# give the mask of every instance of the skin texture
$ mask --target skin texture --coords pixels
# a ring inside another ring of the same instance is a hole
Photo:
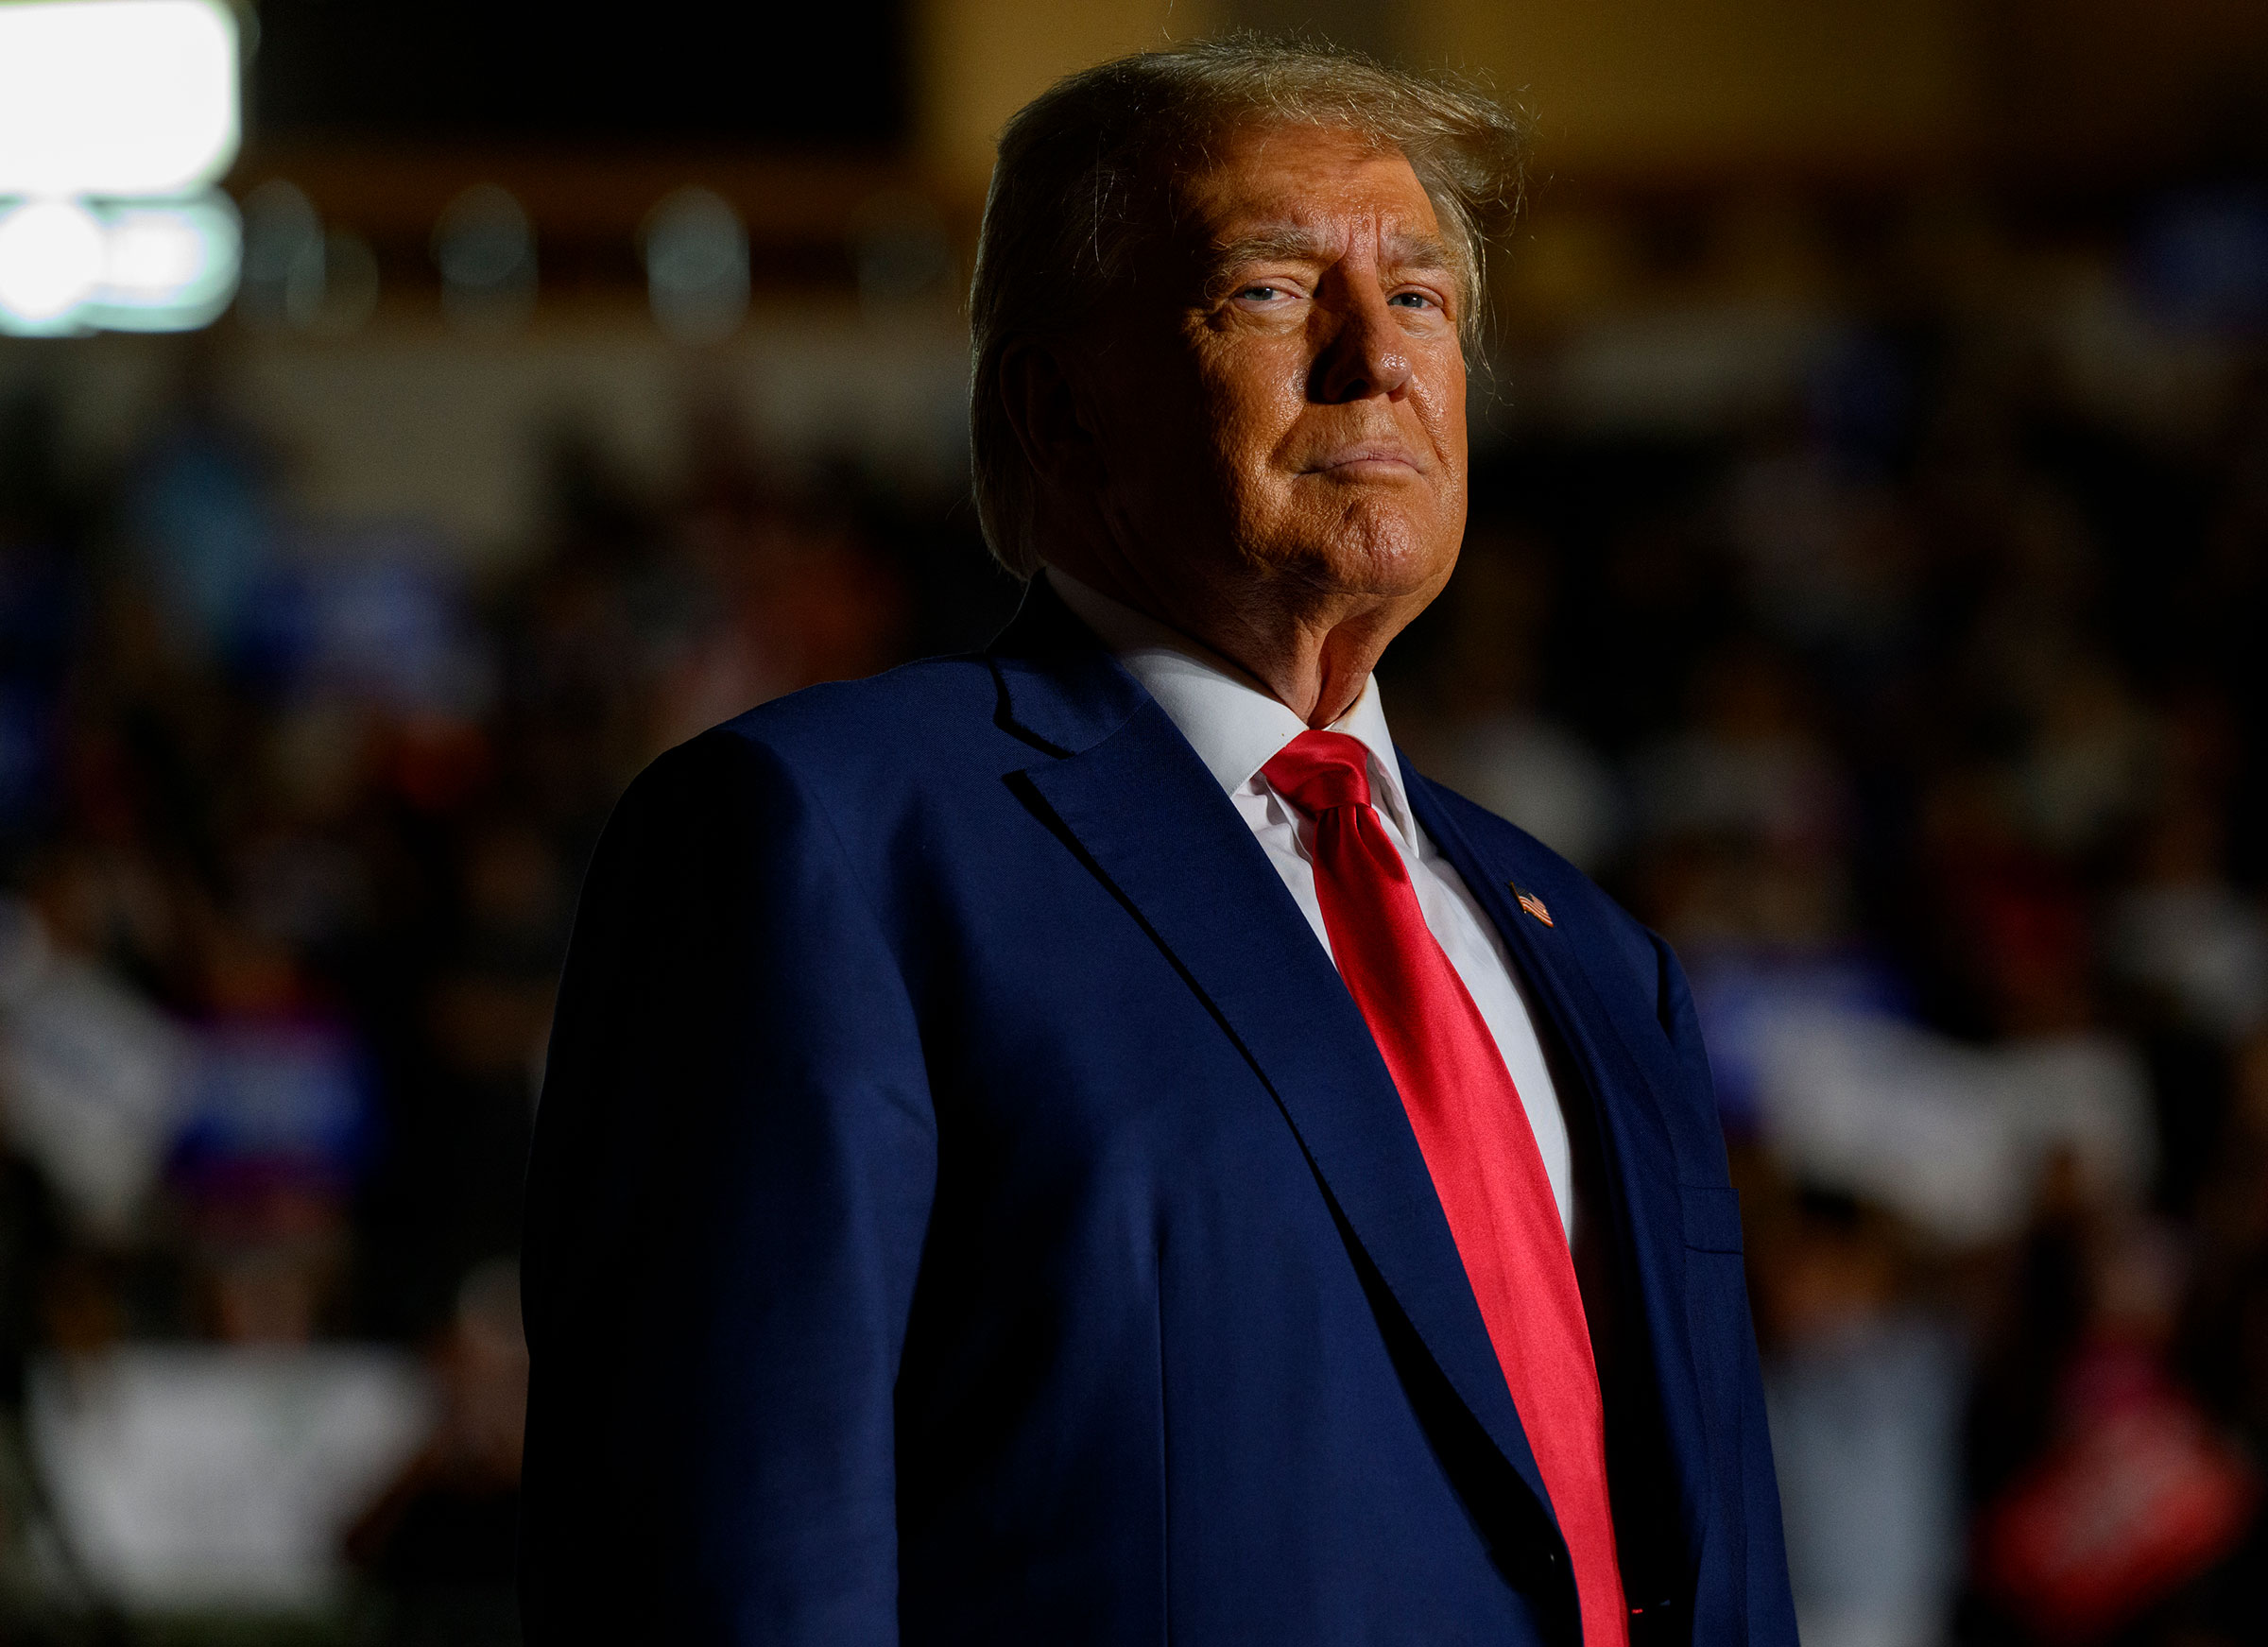
[[[1405,159],[1341,130],[1278,125],[1237,129],[1213,147],[1211,164],[1179,182],[1168,229],[1153,237],[1106,313],[1078,338],[1020,345],[1003,362],[1010,419],[1038,478],[1039,524],[1049,562],[1197,641],[1241,668],[1314,727],[1328,725],[1351,706],[1383,649],[1444,587],[1456,561],[1467,510],[1466,372],[1459,335],[1459,283],[1431,202]]]

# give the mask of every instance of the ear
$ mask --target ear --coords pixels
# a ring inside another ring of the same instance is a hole
[[[1003,352],[998,387],[1011,428],[1034,473],[1044,487],[1073,486],[1090,489],[1100,474],[1101,440],[1083,386],[1067,367],[1057,345],[1035,340],[1018,340]]]

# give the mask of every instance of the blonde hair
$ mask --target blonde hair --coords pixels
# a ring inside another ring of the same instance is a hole
[[[1201,160],[1206,142],[1240,125],[1282,124],[1347,129],[1406,158],[1430,198],[1458,266],[1468,341],[1483,311],[1486,246],[1508,231],[1522,199],[1528,124],[1485,95],[1446,77],[1401,71],[1333,45],[1239,36],[1123,57],[1064,78],[1018,112],[1003,130],[985,209],[971,289],[971,443],[975,499],[986,540],[1004,566],[1022,578],[1039,570],[1030,471],[1009,423],[1000,378],[1005,352],[1019,341],[1073,335],[1091,320],[1124,275],[1134,248],[1163,223],[1172,176]]]

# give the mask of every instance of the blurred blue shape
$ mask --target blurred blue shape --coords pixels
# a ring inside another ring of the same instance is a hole
[[[206,1192],[268,1188],[284,1182],[334,1192],[351,1186],[368,1161],[374,1142],[370,1072],[353,1038],[343,1027],[318,1019],[254,1019],[213,1024],[199,1034],[173,1151],[175,1176]]]
[[[1889,464],[1909,437],[1916,401],[1910,365],[1889,337],[1854,328],[1837,337],[1815,363],[1807,378],[1805,398],[1807,422],[1813,437],[1847,466],[1862,473],[1873,473]]]
[[[60,785],[55,773],[60,699],[70,666],[81,604],[77,586],[60,557],[41,542],[0,543],[0,837],[34,827],[55,802]]]
[[[53,702],[0,680],[0,837],[25,830],[37,818],[49,796],[54,742]]]
[[[1727,1129],[1744,1136],[1759,1131],[1762,1046],[1766,1031],[1795,1008],[1830,1008],[1904,1021],[1912,1019],[1912,1004],[1902,978],[1879,956],[1856,947],[1812,950],[1783,950],[1724,946],[1698,950],[1685,958],[1710,1065],[1721,1117]]]
[[[461,580],[431,544],[412,534],[377,532],[344,541],[309,543],[290,564],[275,566],[246,592],[230,651],[240,677],[278,698],[337,698],[405,713],[474,717],[487,707],[493,685],[490,643],[467,609]]]
[[[2147,306],[2164,322],[2182,328],[2217,333],[2250,333],[2268,323],[2268,190],[2253,182],[2193,189],[2174,195],[2148,218],[2139,237],[2134,257],[2135,278]]]
[[[267,475],[245,445],[200,422],[180,431],[152,451],[129,488],[126,517],[146,577],[177,640],[203,657],[226,657],[232,652],[249,607],[274,573],[280,534]]]
[[[471,716],[486,709],[490,682],[485,643],[466,614],[457,579],[432,561],[399,553],[379,553],[320,565],[305,574],[315,628],[308,684],[320,693],[381,704],[404,712],[431,712]]]

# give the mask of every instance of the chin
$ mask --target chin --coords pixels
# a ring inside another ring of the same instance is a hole
[[[1299,523],[1306,529],[1284,534],[1279,540],[1281,552],[1264,557],[1320,591],[1394,598],[1429,594],[1445,583],[1455,562],[1462,529],[1445,530],[1441,523],[1414,519],[1406,509],[1366,503],[1355,505],[1332,521]]]

